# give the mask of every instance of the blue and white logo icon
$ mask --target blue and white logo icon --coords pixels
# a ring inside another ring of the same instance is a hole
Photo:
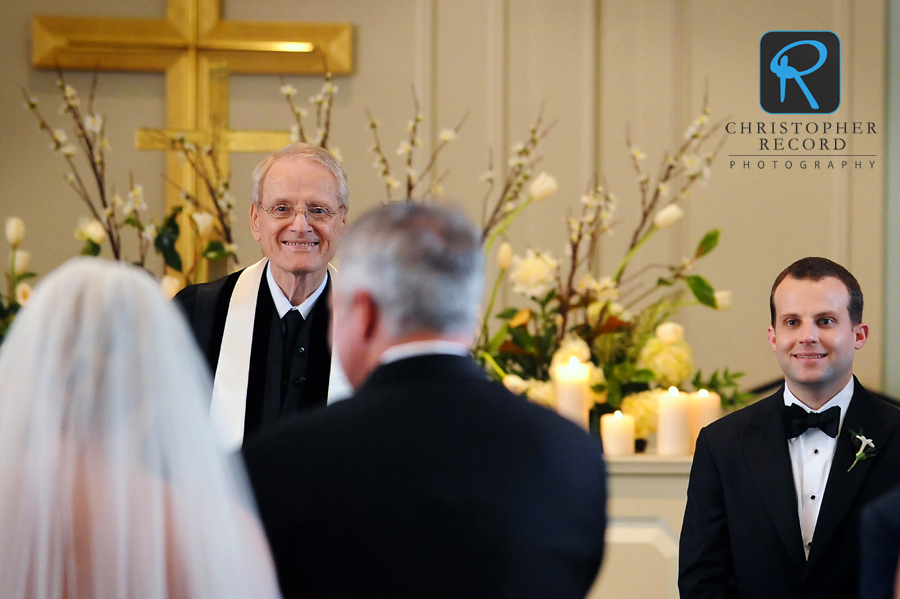
[[[771,113],[830,113],[835,111],[840,103],[840,41],[834,33],[829,31],[773,31],[764,35],[760,42],[760,103],[764,111]]]

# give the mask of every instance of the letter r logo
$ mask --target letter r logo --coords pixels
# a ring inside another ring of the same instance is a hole
[[[766,112],[776,114],[826,114],[834,112],[840,106],[840,39],[831,31],[771,31],[762,36],[760,43],[760,105]]]

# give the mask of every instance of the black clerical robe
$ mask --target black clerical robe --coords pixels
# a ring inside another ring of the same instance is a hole
[[[331,274],[324,290],[304,323],[290,363],[290,372],[283,376],[283,329],[265,275],[265,260],[246,269],[209,283],[189,286],[174,297],[182,307],[215,378],[214,404],[217,393],[235,391],[235,379],[246,386],[245,405],[227,415],[234,441],[293,414],[325,405],[328,401],[349,395],[349,387],[339,365],[334,361],[329,343]],[[237,357],[229,355],[226,366],[221,364],[220,356],[236,348],[226,346],[230,344],[247,344]],[[233,371],[235,363],[247,363],[246,370]],[[230,319],[234,322],[231,337],[225,338]],[[239,307],[233,301],[236,287],[241,298]],[[242,335],[240,327],[242,319],[248,333]],[[283,394],[282,381],[288,384]]]

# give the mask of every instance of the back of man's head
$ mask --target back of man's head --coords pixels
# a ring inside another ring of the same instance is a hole
[[[778,276],[773,284],[770,294],[770,303],[771,325],[775,326],[776,313],[774,302],[775,291],[784,279],[789,276],[798,280],[809,280],[818,281],[826,277],[834,277],[841,281],[847,289],[849,294],[848,311],[851,323],[855,325],[862,322],[863,304],[863,294],[857,280],[846,268],[824,257],[806,257],[796,261],[784,269]]]
[[[361,290],[371,295],[384,318],[390,334],[395,338],[420,333],[445,335],[473,333],[483,289],[483,259],[480,236],[466,216],[456,209],[411,203],[395,203],[370,211],[355,222],[344,237],[341,253],[340,282],[347,295]]]

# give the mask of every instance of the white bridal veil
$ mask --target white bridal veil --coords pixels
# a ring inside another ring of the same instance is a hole
[[[41,283],[0,348],[0,596],[4,599],[130,599],[207,598],[212,599],[273,598],[279,596],[274,571],[241,463],[220,453],[208,423],[210,384],[205,364],[184,321],[150,277],[134,267],[95,258],[72,259]]]

